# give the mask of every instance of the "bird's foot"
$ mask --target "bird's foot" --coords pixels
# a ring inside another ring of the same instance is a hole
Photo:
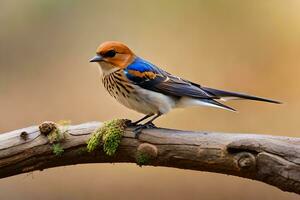
[[[151,122],[147,123],[146,123],[142,125],[138,125],[133,131],[133,132],[135,135],[135,139],[138,139],[140,134],[141,134],[143,129],[154,128],[156,128],[156,126]]]
[[[141,126],[144,126],[144,128],[157,128],[155,124],[151,122],[149,122]]]

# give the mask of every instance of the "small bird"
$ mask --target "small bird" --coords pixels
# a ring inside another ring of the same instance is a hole
[[[190,106],[209,106],[232,111],[236,110],[219,102],[234,99],[244,99],[260,101],[279,104],[279,101],[233,92],[225,91],[201,86],[198,84],[173,75],[167,72],[153,64],[136,55],[123,43],[115,41],[108,41],[101,44],[96,51],[96,56],[91,59],[90,62],[98,62],[102,72],[102,83],[111,96],[115,98],[120,103],[127,107],[145,115],[144,117],[131,124],[137,125],[141,122],[151,117],[153,117],[145,123],[138,126],[137,132],[144,128],[155,126],[151,123],[157,118],[175,108],[180,108]]]

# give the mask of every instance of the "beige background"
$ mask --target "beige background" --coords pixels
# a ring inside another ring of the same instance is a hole
[[[140,56],[175,74],[207,86],[236,91],[282,100],[286,104],[276,105],[255,102],[235,101],[228,104],[239,110],[238,114],[210,108],[192,108],[174,111],[156,121],[157,125],[170,128],[232,132],[249,132],[299,137],[300,92],[299,88],[300,68],[300,22],[300,1],[292,0],[249,1],[229,0],[145,1],[113,0],[109,1],[49,0],[1,0],[0,5],[0,133],[49,120],[57,121],[63,119],[68,119],[75,123],[97,120],[103,121],[115,118],[123,118],[138,119],[140,115],[123,107],[110,98],[101,85],[96,64],[87,63],[93,55],[98,44],[107,40],[117,40],[125,42]],[[258,182],[224,175],[156,167],[139,167],[133,164],[91,164],[57,168],[13,177],[0,180],[0,199],[10,200],[21,199],[73,199],[184,199],[227,200],[235,199],[250,200],[254,199],[295,200],[300,197]]]

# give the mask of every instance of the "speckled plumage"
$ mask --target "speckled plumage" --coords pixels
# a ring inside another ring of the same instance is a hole
[[[131,83],[127,77],[125,71],[121,69],[117,70],[108,74],[104,73],[102,77],[102,81],[104,86],[111,96],[115,98],[118,102],[129,108],[141,113],[148,115],[149,114],[165,113],[169,111],[174,107],[176,99],[156,92],[149,91],[137,85]]]
[[[144,114],[148,116],[157,115],[151,121],[159,116],[168,112],[174,108],[198,105],[210,106],[233,111],[235,110],[221,103],[216,100],[235,99],[246,99],[276,103],[280,103],[273,100],[238,93],[225,91],[204,87],[192,82],[173,75],[159,68],[153,64],[137,56],[125,45],[119,42],[112,41],[101,44],[97,50],[97,54],[90,62],[98,62],[102,73],[102,81],[104,86],[111,96],[115,98],[119,102],[125,106],[136,111]]]

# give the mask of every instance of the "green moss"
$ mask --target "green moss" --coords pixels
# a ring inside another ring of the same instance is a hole
[[[95,149],[99,147],[101,142],[103,142],[103,149],[106,154],[110,156],[114,155],[121,141],[122,136],[126,127],[126,124],[127,120],[123,119],[116,119],[114,120],[108,121],[104,123],[104,126],[96,130],[93,134],[89,140],[87,144],[87,151],[90,152],[94,151]]]
[[[146,153],[142,152],[137,152],[136,157],[136,163],[140,166],[149,164],[151,160],[151,156]]]
[[[110,156],[114,155],[121,141],[122,136],[124,132],[125,127],[124,120],[113,120],[106,123],[105,124],[106,129],[103,133],[103,135],[102,139],[104,144],[103,143],[103,148],[105,153]]]
[[[61,156],[63,154],[64,150],[60,144],[58,143],[52,145],[52,149],[53,153],[57,156]]]
[[[52,152],[57,156],[61,156],[63,154],[64,150],[61,145],[61,143],[65,138],[65,133],[67,132],[68,126],[64,125],[59,126],[55,125],[53,129],[51,131],[47,136],[50,144],[52,144]]]
[[[70,123],[70,121],[66,120],[61,120],[58,122],[54,124],[56,124],[49,134],[47,136],[51,144],[56,143],[62,142],[65,138],[65,134],[67,133]],[[60,126],[57,126],[58,125]]]
[[[88,141],[87,146],[87,151],[90,152],[94,151],[99,145],[100,147],[100,142],[102,138],[101,129],[102,128],[98,129],[92,134],[92,135]]]
[[[51,143],[56,143],[61,142],[64,138],[64,132],[61,131],[57,128],[56,128],[50,132],[47,137],[48,137],[50,143],[53,144]]]

